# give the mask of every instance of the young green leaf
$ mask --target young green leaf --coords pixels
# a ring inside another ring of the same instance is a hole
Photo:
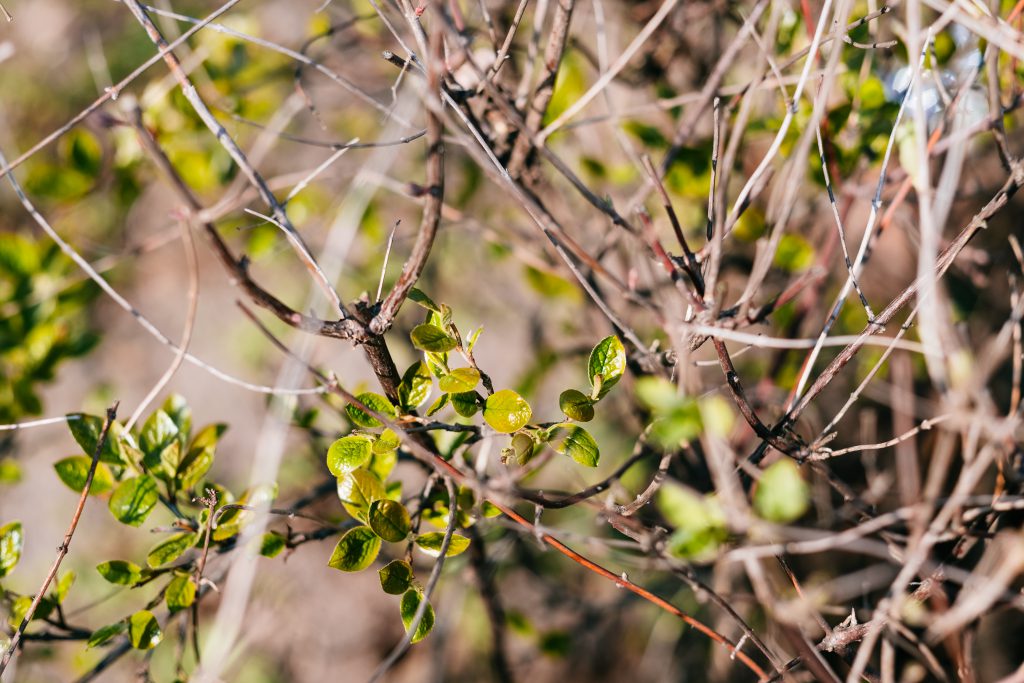
[[[350,530],[343,535],[336,545],[328,564],[332,568],[348,572],[359,572],[370,566],[376,558],[381,547],[381,538],[368,527],[360,526]]]
[[[440,314],[442,309],[427,295],[417,288],[413,286],[410,290],[407,296],[409,300],[426,309],[432,312]]]
[[[399,502],[387,499],[381,499],[372,502],[368,514],[368,521],[373,531],[385,541],[397,543],[405,540],[411,530],[411,522],[409,514],[405,507]]]
[[[152,649],[161,642],[163,635],[155,616],[149,610],[143,610],[133,614],[128,621],[128,629],[129,639],[132,647],[142,650]]]
[[[91,649],[104,644],[116,636],[125,632],[128,628],[128,623],[123,620],[113,624],[102,627],[93,632],[87,642],[87,649]]]
[[[439,556],[441,551],[445,534],[444,532],[428,532],[417,537],[415,542],[425,554],[435,557]],[[450,557],[458,555],[465,551],[470,546],[470,540],[467,538],[458,534],[453,534],[451,539],[445,556]]]
[[[579,464],[590,467],[597,467],[600,455],[598,445],[588,431],[581,427],[567,423],[561,425],[566,431],[566,435],[558,444],[556,448],[558,452],[568,455]]]
[[[409,589],[403,595],[400,606],[401,619],[408,634],[420,605],[426,599],[417,589]],[[435,621],[434,611],[428,600],[426,604],[418,625],[411,639],[411,643],[415,644],[427,636],[433,628]]]
[[[619,380],[625,371],[626,367],[626,361],[625,350],[620,340],[615,336],[609,336],[595,346],[590,356],[588,364],[588,373],[592,386],[600,386],[595,399],[603,398],[608,392]],[[601,375],[601,379],[596,381],[597,375]]]
[[[379,570],[379,575],[381,586],[385,593],[396,595],[400,595],[410,588],[414,577],[411,565],[407,562],[403,560],[393,560]]]
[[[107,581],[113,584],[120,585],[131,586],[135,584],[141,579],[143,569],[130,561],[112,560],[99,564],[96,568],[99,574]]]
[[[809,508],[809,486],[802,476],[798,465],[790,459],[781,459],[768,467],[763,471],[754,493],[753,503],[755,512],[762,518],[775,523],[785,524],[799,519]]]
[[[394,452],[401,445],[401,441],[397,433],[390,429],[385,429],[374,442],[372,446],[372,451],[374,455],[380,455]]]
[[[184,452],[192,426],[192,412],[184,398],[178,394],[170,394],[162,406],[162,409],[175,425],[177,429],[177,438],[179,439],[181,452]]]
[[[473,368],[457,368],[447,375],[441,378],[438,383],[440,390],[449,393],[463,393],[473,391],[479,382],[481,377],[479,371]]]
[[[146,421],[142,429],[139,440],[139,447],[147,458],[158,457],[161,451],[167,447],[178,438],[179,432],[178,427],[169,415],[162,410],[156,410]]]
[[[725,516],[715,496],[702,496],[680,485],[667,482],[658,492],[656,500],[658,508],[675,529],[668,542],[668,550],[672,555],[697,562],[704,562],[714,559],[720,546],[728,537],[728,533]]]
[[[110,499],[108,506],[115,518],[127,525],[138,527],[143,523],[158,501],[157,483],[152,476],[146,474],[123,481],[114,492]]]
[[[396,409],[386,397],[372,392],[365,392],[358,395],[357,399],[368,408],[386,417],[393,418],[397,415]],[[380,427],[382,423],[363,410],[350,404],[345,407],[347,415],[357,426],[369,429]]]
[[[191,576],[187,575],[176,575],[167,586],[165,593],[165,600],[170,612],[173,613],[189,607],[194,603],[196,592],[196,585]]]
[[[528,403],[514,391],[508,389],[504,389],[493,394],[486,399],[483,414],[484,420],[498,432],[509,433],[517,431],[528,423],[532,415],[532,411]]]
[[[349,435],[334,442],[330,447],[326,457],[328,468],[335,477],[340,477],[359,468],[368,463],[371,457],[373,443],[370,437],[363,435]]]
[[[535,442],[527,433],[519,432],[514,435],[511,440],[508,448],[503,450],[503,462],[506,462],[509,458],[514,458],[519,465],[525,465],[532,457],[534,453]]]
[[[91,457],[81,456],[71,456],[61,460],[53,465],[62,482],[74,491],[79,493],[84,489],[92,461]],[[108,491],[114,486],[114,480],[108,465],[98,461],[90,489],[90,495],[98,495]]]
[[[173,535],[153,546],[147,556],[147,563],[150,567],[155,568],[165,565],[177,559],[196,544],[198,534],[191,532],[181,532]]]
[[[581,422],[588,422],[593,419],[595,413],[592,400],[580,391],[573,389],[568,389],[560,394],[559,399],[559,408],[568,418]]]
[[[215,445],[196,445],[197,438],[186,455],[179,463],[176,469],[176,479],[179,489],[187,491],[195,487],[207,473],[212,466],[214,460],[215,450]]]
[[[372,502],[386,497],[386,491],[382,482],[372,473],[364,469],[359,469],[345,474],[338,480],[338,496],[346,510],[353,518],[367,522],[369,509]]]
[[[422,324],[414,327],[410,334],[411,341],[416,348],[423,351],[435,353],[443,353],[455,349],[458,344],[456,340],[441,328],[434,325],[426,324]]]
[[[15,521],[0,527],[0,578],[8,576],[20,560],[23,546],[23,534],[21,522]]]

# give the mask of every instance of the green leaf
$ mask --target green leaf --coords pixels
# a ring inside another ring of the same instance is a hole
[[[87,649],[91,649],[102,645],[117,636],[125,632],[128,628],[128,624],[123,620],[113,624],[102,627],[93,632],[87,642]]]
[[[753,503],[755,512],[762,518],[772,522],[783,524],[797,520],[807,511],[810,501],[809,486],[802,476],[798,465],[790,459],[782,459],[772,464],[764,470],[754,492]]]
[[[441,314],[441,308],[427,295],[417,288],[413,287],[410,290],[407,296],[409,300],[430,311]]]
[[[96,416],[79,413],[71,413],[66,416],[69,428],[75,440],[82,448],[85,455],[91,459],[95,452],[104,419]],[[111,426],[108,437],[100,453],[100,461],[116,465],[125,465],[119,446],[121,430],[120,424],[115,421]]]
[[[336,545],[328,564],[332,568],[348,572],[359,572],[370,566],[376,558],[381,548],[381,538],[374,533],[369,527],[360,526],[350,530],[343,535]]]
[[[196,585],[191,576],[185,575],[178,575],[173,578],[168,585],[165,592],[165,600],[170,612],[173,613],[189,607],[193,604],[196,596]]]
[[[444,532],[428,532],[417,537],[415,542],[425,554],[435,557],[439,556],[441,551],[445,534]],[[467,538],[458,534],[453,534],[451,539],[445,557],[450,557],[458,555],[465,551],[470,546],[470,540]]]
[[[397,433],[390,429],[385,429],[374,442],[372,446],[372,452],[376,455],[381,455],[394,452],[400,446],[401,442],[400,438]]]
[[[173,535],[153,546],[147,556],[147,563],[150,567],[155,568],[165,565],[177,559],[195,545],[198,535],[193,532],[181,532]]]
[[[6,458],[0,458],[0,484],[7,484],[12,485],[20,482],[22,477],[21,468],[15,459],[8,457]]]
[[[386,491],[382,482],[372,473],[364,469],[358,469],[352,472],[346,473],[338,480],[338,496],[346,510],[353,518],[367,522],[369,509],[372,502],[386,497]]]
[[[625,350],[620,340],[615,336],[609,336],[595,346],[590,356],[588,364],[588,373],[592,386],[600,386],[596,399],[603,398],[608,392],[620,379],[626,368],[626,359]],[[596,379],[599,374],[601,379]]]
[[[595,413],[592,400],[580,391],[573,389],[568,389],[560,394],[559,401],[559,408],[565,415],[571,419],[583,422],[588,422],[593,419]]]
[[[401,619],[408,634],[420,605],[426,598],[416,589],[409,589],[403,595],[400,606]],[[434,611],[428,600],[425,607],[418,625],[411,639],[411,643],[415,644],[427,636],[433,628],[435,620]]]
[[[528,423],[532,415],[532,411],[528,403],[514,391],[508,389],[504,389],[493,394],[486,399],[483,414],[484,420],[498,432],[509,433],[517,431]]]
[[[405,540],[411,530],[411,522],[409,514],[405,507],[399,502],[387,499],[381,499],[372,502],[368,514],[368,521],[373,531],[385,541],[397,543]]]
[[[59,604],[63,603],[76,578],[76,575],[74,571],[68,571],[58,580],[54,589],[54,595],[57,603]]]
[[[446,406],[449,402],[451,394],[443,393],[434,402],[428,409],[426,413],[427,418],[434,415]]]
[[[413,570],[410,564],[403,560],[393,560],[379,570],[380,583],[385,593],[396,595],[401,595],[412,586],[412,582],[414,578]]]
[[[273,558],[280,554],[286,547],[286,538],[278,532],[266,532],[262,537],[259,550],[260,555],[270,558]]]
[[[365,392],[358,395],[357,399],[368,408],[386,417],[394,418],[397,414],[395,407],[385,396],[371,392]],[[382,423],[360,408],[350,404],[345,407],[346,412],[350,419],[358,426],[369,429],[380,427]]]
[[[74,491],[79,493],[84,489],[92,462],[91,457],[81,456],[70,456],[55,463],[54,467],[61,481]],[[114,480],[110,470],[105,463],[98,462],[90,490],[90,495],[98,495],[108,491],[114,486]]]
[[[468,418],[474,416],[480,409],[478,393],[474,391],[468,391],[470,392],[450,394],[451,401],[453,408],[457,414],[463,417]]]
[[[667,481],[659,491],[656,498],[658,508],[675,529],[668,542],[668,550],[673,555],[697,562],[704,562],[714,559],[720,546],[728,537],[725,516],[715,496],[702,496],[685,487]]]
[[[449,393],[463,393],[473,391],[479,382],[481,377],[479,371],[473,368],[457,368],[446,376],[441,378],[438,383],[440,390]]]
[[[113,584],[129,586],[135,585],[141,578],[143,569],[130,561],[112,560],[97,565],[96,569],[101,576],[107,581]]]
[[[435,353],[443,353],[451,350],[457,348],[457,340],[435,325],[426,324],[422,324],[417,326],[411,331],[410,336],[412,342],[415,347],[420,350]]]
[[[123,481],[114,492],[110,499],[108,506],[115,518],[127,525],[138,527],[144,522],[158,501],[157,483],[152,476],[146,474]]]
[[[380,481],[385,482],[398,462],[398,454],[396,450],[388,450],[381,453],[375,452],[366,468],[370,472],[377,476]]]
[[[334,442],[330,447],[327,454],[327,465],[332,474],[336,477],[340,477],[359,468],[368,463],[371,457],[373,443],[370,437],[363,435],[349,435]]]
[[[557,451],[569,456],[578,463],[590,467],[597,467],[600,455],[598,445],[588,431],[581,427],[568,423],[564,423],[559,427],[566,431],[565,437],[555,446]]]
[[[175,477],[180,489],[187,491],[195,487],[209,471],[214,461],[215,445],[196,445],[197,438],[186,455],[177,466]]]
[[[192,423],[192,411],[183,397],[178,394],[171,394],[164,402],[162,409],[175,425],[180,443],[180,450],[184,452],[188,437],[191,431]]]
[[[814,247],[803,237],[793,234],[784,234],[780,240],[773,261],[773,265],[787,272],[796,272],[805,270],[814,264],[816,256]]]
[[[177,439],[179,432],[178,427],[169,415],[162,410],[157,410],[147,419],[140,434],[139,445],[143,453],[149,458],[157,456]]]
[[[410,412],[417,409],[425,403],[429,398],[433,388],[431,375],[426,363],[418,361],[407,369],[398,388],[398,396],[403,412]]]
[[[152,649],[161,642],[163,635],[155,616],[149,610],[143,610],[133,614],[128,620],[128,634],[132,647],[142,650]]]

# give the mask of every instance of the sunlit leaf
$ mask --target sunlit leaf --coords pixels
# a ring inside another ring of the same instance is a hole
[[[435,557],[439,556],[442,548],[445,532],[428,532],[417,537],[415,542],[425,554]],[[458,534],[453,534],[449,543],[445,556],[450,557],[458,555],[465,551],[470,546],[470,540],[467,538]]]
[[[425,351],[436,353],[441,353],[449,351],[456,348],[457,344],[456,339],[451,336],[441,328],[434,325],[426,324],[421,324],[414,328],[410,334],[411,340],[414,346],[418,349]]]
[[[54,467],[61,481],[75,492],[80,492],[84,489],[92,462],[91,457],[81,456],[70,456],[55,463]],[[90,489],[90,495],[98,495],[109,491],[114,485],[113,476],[108,466],[98,461]]]
[[[350,530],[343,535],[337,544],[328,563],[329,567],[348,572],[359,572],[370,566],[376,558],[380,550],[381,544],[381,538],[368,527],[360,526]]]
[[[21,522],[15,521],[0,527],[0,578],[8,576],[20,560],[23,546],[23,534]]]
[[[388,418],[394,418],[397,414],[396,409],[386,397],[372,392],[365,392],[358,395],[357,399],[369,409]],[[350,404],[345,407],[346,413],[357,426],[369,429],[380,427],[382,422],[354,405]]]
[[[475,389],[480,380],[480,372],[473,368],[457,368],[447,375],[439,379],[438,385],[441,391],[452,393],[462,393],[469,392]]]
[[[411,531],[411,522],[409,514],[405,507],[399,502],[387,499],[373,501],[370,507],[368,515],[369,524],[373,531],[385,541],[398,543],[405,539]]]
[[[626,359],[625,350],[620,340],[615,336],[609,336],[597,344],[592,351],[588,364],[588,376],[593,387],[599,387],[596,399],[603,398],[608,392],[620,379],[626,368]]]
[[[509,433],[516,431],[528,423],[532,415],[532,411],[528,403],[514,391],[508,389],[504,389],[493,394],[486,399],[483,412],[484,420],[498,432]]]
[[[368,463],[371,457],[373,443],[370,437],[363,435],[349,435],[334,442],[330,447],[326,456],[328,468],[335,477],[340,477],[359,468]]]
[[[141,578],[143,569],[131,561],[111,560],[97,565],[96,570],[104,579],[112,584],[130,586],[136,584]]]
[[[595,412],[593,406],[593,401],[587,396],[581,392],[575,389],[569,389],[560,393],[559,400],[559,408],[565,415],[571,419],[583,422],[587,422],[593,419]]]
[[[401,617],[407,633],[411,628],[420,604],[425,601],[425,597],[418,591],[414,589],[409,589],[403,595],[400,607]],[[415,644],[427,636],[433,628],[435,621],[434,611],[430,603],[426,602],[421,618],[411,639],[411,643]]]
[[[152,476],[146,474],[122,481],[111,497],[108,506],[114,517],[123,523],[132,526],[139,526],[143,523],[158,501],[157,483]]]
[[[128,633],[131,646],[137,649],[144,650],[152,649],[162,641],[163,634],[153,613],[147,610],[143,610],[133,614],[128,621]]]
[[[174,561],[195,545],[198,535],[193,532],[181,532],[173,535],[153,546],[147,556],[147,564],[151,567],[156,568]]]
[[[382,589],[389,594],[396,595],[400,595],[410,588],[414,577],[411,565],[407,562],[403,560],[393,560],[379,570],[379,576]]]

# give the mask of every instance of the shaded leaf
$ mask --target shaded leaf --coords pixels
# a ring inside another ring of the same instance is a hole
[[[398,389],[398,396],[403,412],[409,412],[417,409],[429,399],[433,386],[430,372],[426,364],[418,360],[405,371]]]
[[[108,506],[115,518],[125,524],[132,526],[140,526],[148,516],[158,501],[157,485],[152,476],[145,474],[140,476],[123,481],[114,492],[110,499]]]
[[[396,595],[401,595],[411,587],[414,576],[411,565],[407,562],[403,560],[393,560],[379,570],[379,575],[381,586],[385,593]]]
[[[95,648],[107,642],[116,636],[122,634],[128,629],[128,623],[123,620],[100,628],[93,632],[87,642],[87,649]]]
[[[75,440],[82,448],[85,455],[91,459],[95,452],[104,419],[96,416],[79,413],[71,413],[66,416],[69,428]],[[111,424],[108,437],[100,453],[100,460],[106,463],[118,465],[124,465],[119,446],[121,430],[121,425],[116,421]]]
[[[810,501],[810,489],[800,472],[799,466],[790,459],[781,459],[764,470],[754,492],[753,503],[755,512],[762,518],[772,522],[783,524],[797,520],[807,511]]]
[[[381,499],[372,502],[368,514],[368,521],[373,531],[385,541],[398,543],[405,539],[411,531],[411,522],[409,514],[405,507],[399,502],[388,499]]]
[[[259,552],[263,557],[273,558],[280,554],[286,547],[286,538],[281,534],[272,531],[264,534],[261,539]]]
[[[587,396],[581,392],[575,389],[568,389],[560,394],[559,399],[559,408],[565,415],[571,419],[583,422],[587,422],[593,419],[595,412],[593,406],[593,401]]]
[[[332,568],[348,572],[359,572],[370,566],[378,555],[381,545],[381,538],[374,533],[369,527],[360,526],[350,530],[343,535],[336,545],[328,564]]]
[[[462,393],[450,394],[451,401],[453,408],[458,415],[467,418],[471,417],[477,413],[480,409],[479,401],[477,392],[473,391]]]
[[[54,467],[61,481],[74,491],[79,493],[84,489],[92,462],[90,457],[82,456],[70,456],[55,463]],[[98,495],[110,490],[114,484],[113,476],[106,464],[98,461],[90,490],[90,495]]]
[[[425,597],[418,591],[414,589],[409,589],[403,595],[400,606],[401,618],[408,634],[421,603],[425,601]],[[428,600],[419,622],[411,639],[411,643],[415,644],[427,636],[433,628],[435,620],[434,611]]]

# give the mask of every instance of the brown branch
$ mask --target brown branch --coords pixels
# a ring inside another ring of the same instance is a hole
[[[11,639],[0,663],[0,676],[5,671],[11,660],[25,631],[57,573],[62,561],[69,551],[71,542],[84,509],[93,481],[101,453],[107,442],[109,431],[116,417],[118,403],[116,400],[106,412],[106,416],[99,433],[88,473],[78,502],[63,540],[57,549],[57,555],[45,579]]]
[[[555,12],[544,55],[545,72],[528,103],[525,112],[525,129],[520,130],[507,165],[508,174],[513,178],[517,178],[522,174],[534,145],[534,139],[541,126],[552,97],[557,76],[567,41],[575,0],[556,0]]]
[[[443,127],[440,116],[442,104],[439,94],[444,62],[442,33],[438,28],[431,35],[432,58],[428,70],[428,101],[424,103],[427,111],[427,128],[426,197],[419,232],[411,254],[405,263],[397,281],[368,326],[372,334],[381,335],[390,328],[394,318],[409,292],[420,276],[430,253],[437,230],[440,223],[444,192],[444,167],[445,153],[443,139]]]

